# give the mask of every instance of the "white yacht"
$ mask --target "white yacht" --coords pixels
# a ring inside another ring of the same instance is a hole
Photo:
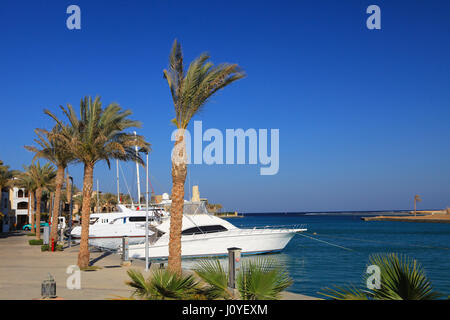
[[[140,243],[145,241],[145,232],[146,210],[133,210],[128,208],[124,205],[118,205],[119,212],[107,213],[94,213],[90,215],[89,236],[89,244],[101,248],[113,250],[119,248],[122,244],[122,238],[126,236],[129,238],[129,244],[133,244]],[[169,214],[161,208],[152,206],[149,210],[149,222],[152,224],[165,217]],[[81,226],[77,226],[70,231],[71,235],[73,239],[78,240],[81,238]],[[149,235],[152,235],[153,231],[149,231]]]
[[[308,230],[302,226],[295,226],[291,228],[252,228],[244,229],[238,228],[229,222],[216,216],[206,213],[198,213],[198,209],[194,214],[187,213],[185,208],[182,220],[181,253],[183,258],[228,255],[228,248],[234,247],[238,247],[242,249],[242,254],[257,254],[278,252],[284,249],[293,236],[297,233]],[[158,222],[152,223],[149,227],[153,234],[149,239],[149,248],[148,257],[151,259],[167,259],[168,255],[168,251],[170,228],[170,217],[165,217]],[[130,258],[141,259],[145,259],[145,243],[130,245],[128,253]]]

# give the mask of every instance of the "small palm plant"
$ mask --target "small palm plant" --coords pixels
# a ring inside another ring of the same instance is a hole
[[[134,151],[136,146],[150,150],[150,144],[145,141],[144,137],[125,132],[131,128],[139,128],[142,123],[129,119],[131,111],[122,109],[117,103],[111,103],[103,109],[100,97],[86,97],[80,101],[79,116],[73,107],[69,103],[66,108],[60,106],[69,123],[65,125],[58,117],[48,110],[44,110],[46,114],[53,118],[61,130],[53,133],[54,137],[69,148],[75,161],[84,165],[82,200],[81,225],[82,229],[78,259],[78,266],[83,269],[89,265],[90,254],[88,247],[90,206],[93,190],[93,178],[95,165],[101,161],[105,161],[109,168],[111,159],[118,159],[124,161],[137,161],[143,165],[142,157]]]
[[[371,289],[361,289],[353,286],[345,287],[336,287],[336,289],[325,288],[324,292],[318,292],[327,297],[337,300],[433,300],[442,296],[434,290],[431,283],[426,276],[423,268],[417,261],[406,256],[400,256],[395,253],[388,254],[380,254],[369,256],[369,264],[378,266],[380,269],[380,284],[379,289],[375,288]],[[368,276],[366,274],[363,278],[367,284]]]
[[[137,297],[146,300],[181,300],[190,299],[198,293],[198,282],[194,279],[193,275],[183,276],[165,269],[159,269],[153,272],[149,278],[145,279],[142,273],[139,271],[131,269],[126,272],[131,279],[132,280],[125,283],[135,289],[131,297]]]
[[[56,171],[53,166],[48,163],[42,166],[40,164],[37,160],[36,163],[31,164],[26,172],[27,175],[33,180],[33,184],[36,189],[35,193],[36,201],[36,215],[35,219],[36,229],[36,237],[39,241],[41,235],[40,230],[41,204],[42,197],[43,191],[52,188],[56,175]]]

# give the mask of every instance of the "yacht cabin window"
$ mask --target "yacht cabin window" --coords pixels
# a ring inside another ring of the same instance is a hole
[[[227,231],[227,230],[224,226],[220,225],[205,225],[207,226],[202,226],[189,228],[183,231],[182,230],[182,235],[189,235],[207,233],[211,233]]]

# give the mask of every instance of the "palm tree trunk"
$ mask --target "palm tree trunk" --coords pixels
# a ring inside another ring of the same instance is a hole
[[[70,209],[70,205],[72,201],[72,186],[70,181],[68,172],[67,171],[66,180],[66,196],[67,202]],[[69,219],[72,219],[74,217],[69,217]],[[71,214],[69,211],[69,215]]]
[[[0,184],[0,213],[3,213],[2,202],[2,188],[3,188]],[[0,220],[1,220],[0,227],[0,233],[3,232],[3,223],[4,223],[3,221],[4,217],[1,217]]]
[[[67,174],[66,177],[66,196],[67,202],[69,205],[69,207],[72,200],[72,196],[71,183],[69,178],[69,174]]]
[[[35,193],[34,191],[30,191],[30,195],[31,201],[30,205],[31,207],[31,233],[35,233]]]
[[[169,246],[168,269],[173,272],[181,274],[181,240],[182,222],[184,202],[184,188],[187,170],[186,161],[186,147],[183,132],[177,138],[174,149],[174,158],[172,158],[172,178],[173,182],[172,193],[172,202],[170,212],[170,233]]]
[[[85,164],[84,169],[83,189],[82,220],[81,226],[82,226],[80,246],[78,257],[78,266],[83,269],[89,265],[89,257],[90,257],[88,244],[89,238],[89,229],[90,207],[90,202],[92,194],[93,186],[93,172],[94,164]]]
[[[65,168],[60,166],[57,168],[56,183],[55,196],[54,201],[52,217],[51,223],[51,227],[50,242],[51,240],[52,239],[57,239],[58,223],[59,212],[62,186],[64,181],[64,172]]]
[[[42,192],[42,188],[38,188],[36,191],[36,239],[39,240],[40,240],[40,217]]]

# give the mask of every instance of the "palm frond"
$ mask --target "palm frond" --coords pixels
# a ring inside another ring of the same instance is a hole
[[[223,268],[219,260],[201,260],[194,269],[194,272],[208,285],[203,289],[205,295],[210,299],[218,299],[220,298],[227,299],[231,298],[232,294],[229,290],[228,285],[228,275]]]
[[[245,74],[241,68],[237,65],[224,63],[216,66],[209,61],[210,57],[208,53],[203,53],[191,62],[185,74],[183,63],[183,56],[180,44],[175,39],[169,58],[169,66],[167,70],[164,70],[164,77],[167,81],[169,86],[174,104],[176,118],[173,122],[180,128],[186,129],[192,117],[197,114],[212,96],[219,90],[237,80],[244,78]]]

